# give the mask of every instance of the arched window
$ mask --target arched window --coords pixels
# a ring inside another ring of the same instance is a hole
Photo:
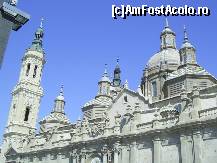
[[[28,107],[26,107],[25,115],[24,120],[24,121],[28,121],[29,119],[30,108]]]
[[[35,78],[37,74],[37,70],[38,66],[36,64],[34,68],[33,78]]]
[[[126,96],[124,96],[124,102],[128,102],[128,97]]]
[[[29,63],[28,63],[26,72],[26,76],[30,75],[29,74],[31,64]]]
[[[90,162],[93,163],[101,163],[101,159],[97,157],[95,158]]]
[[[155,80],[153,83],[152,81],[152,96],[157,97],[157,84]]]

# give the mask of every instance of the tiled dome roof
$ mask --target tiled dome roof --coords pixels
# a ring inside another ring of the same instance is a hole
[[[160,65],[160,63],[167,63],[168,65],[171,64],[180,65],[180,55],[178,51],[178,50],[171,48],[167,48],[169,49],[165,49],[157,53],[153,56],[152,56],[148,62],[148,68],[151,68],[156,67]]]

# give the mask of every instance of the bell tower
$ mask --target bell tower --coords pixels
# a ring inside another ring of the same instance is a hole
[[[42,21],[40,27],[36,30],[34,39],[31,46],[27,49],[23,58],[22,61],[21,69],[18,83],[17,84],[12,92],[12,98],[9,115],[6,130],[4,136],[4,144],[17,148],[22,144],[19,143],[24,137],[34,133],[36,128],[36,124],[41,98],[43,95],[43,90],[40,84],[42,76],[42,72],[45,62],[45,55],[44,51],[42,47],[44,33]]]

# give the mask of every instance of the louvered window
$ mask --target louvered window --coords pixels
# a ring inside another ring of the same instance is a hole
[[[174,84],[170,86],[170,96],[174,96],[180,94],[181,92],[182,87],[184,84],[183,80],[182,82],[179,82]]]

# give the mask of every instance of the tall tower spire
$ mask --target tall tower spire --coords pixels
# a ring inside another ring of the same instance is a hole
[[[113,85],[118,87],[121,86],[121,70],[119,64],[119,58],[117,58],[117,62],[114,72]]]
[[[170,48],[176,49],[176,34],[170,29],[168,19],[166,16],[165,22],[165,26],[162,32],[161,33],[161,37],[160,35],[161,41],[161,50],[165,49]]]
[[[190,43],[187,32],[186,26],[184,26],[184,38],[183,43],[180,50],[181,62],[182,65],[187,64],[197,64],[196,59],[196,50],[192,44]]]
[[[17,148],[22,144],[17,143],[22,136],[26,136],[30,134],[35,132],[36,128],[36,122],[38,114],[41,98],[43,95],[43,90],[41,86],[41,81],[43,68],[45,61],[44,52],[42,46],[42,40],[44,33],[41,25],[36,31],[34,40],[30,48],[28,48],[22,60],[22,65],[19,80],[12,93],[12,98],[8,121],[4,137],[7,141],[11,143],[4,146],[11,146]]]
[[[35,37],[32,43],[32,44],[29,49],[32,50],[40,52],[43,52],[43,46],[42,48],[43,44],[43,39],[44,35],[43,24],[44,19],[42,17],[41,22],[39,28],[37,29],[35,33]]]

